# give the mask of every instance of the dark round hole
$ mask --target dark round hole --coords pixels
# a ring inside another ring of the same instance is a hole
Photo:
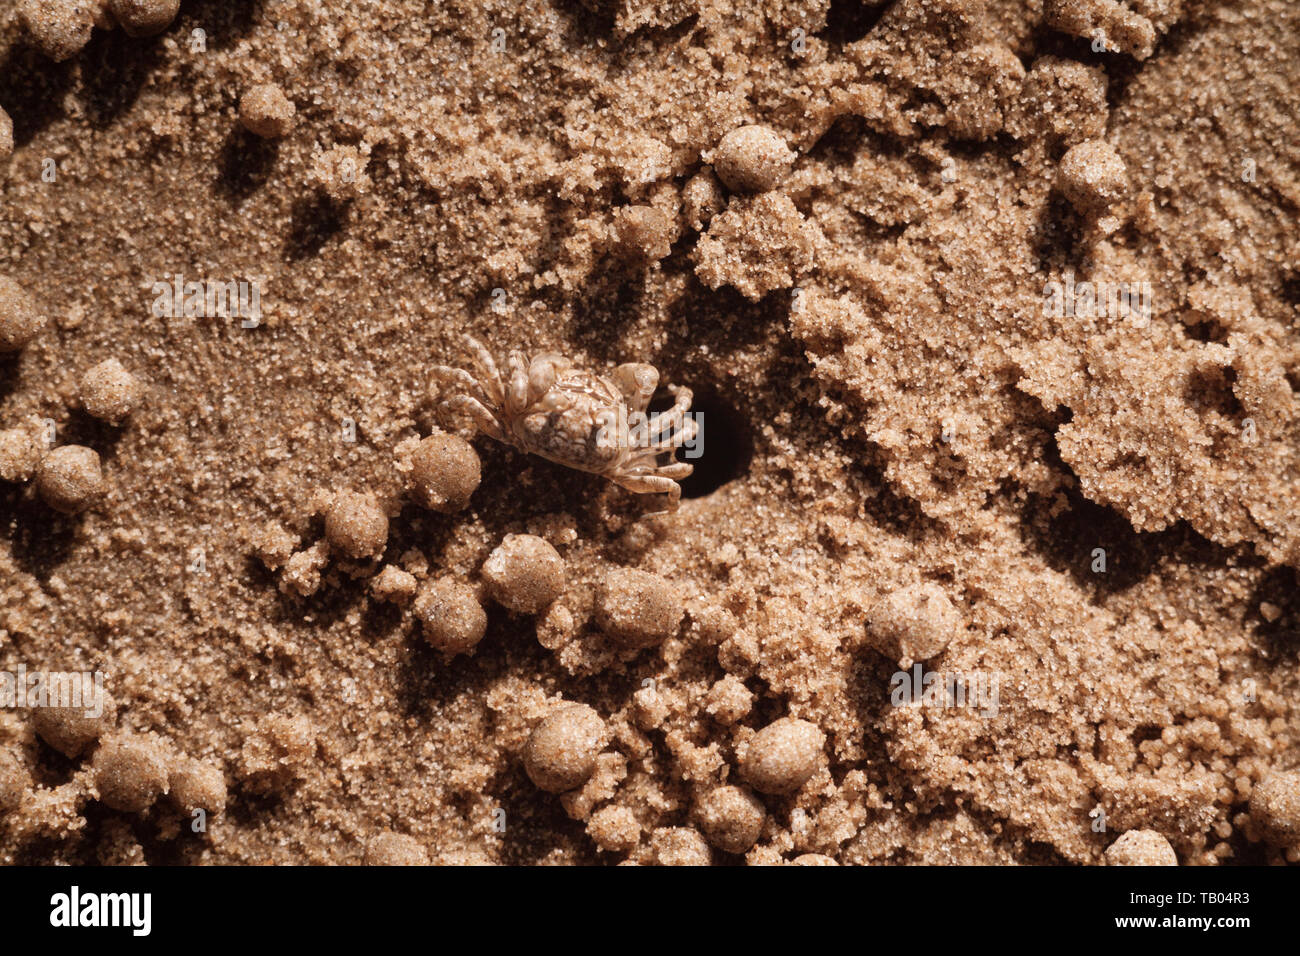
[[[693,386],[693,401],[691,411],[700,427],[700,434],[692,448],[684,447],[677,452],[676,460],[694,465],[694,473],[679,482],[683,498],[699,498],[746,474],[753,457],[753,435],[747,418],[712,385]],[[665,389],[660,389],[649,404],[648,411],[651,415],[671,408],[674,397]]]

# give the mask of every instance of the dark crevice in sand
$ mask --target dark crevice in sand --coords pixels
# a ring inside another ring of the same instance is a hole
[[[326,243],[340,232],[344,225],[346,208],[323,196],[315,195],[298,199],[293,206],[291,230],[284,243],[283,254],[286,260],[294,262],[313,257],[319,254]]]
[[[245,199],[263,186],[269,179],[279,153],[279,141],[256,136],[239,126],[232,126],[217,162],[218,167],[217,188],[219,193],[236,201]]]
[[[93,30],[91,41],[78,57],[83,66],[84,85],[80,92],[84,104],[86,119],[93,128],[106,129],[133,107],[150,76],[155,73],[163,58],[163,51],[160,43],[140,43],[120,30],[105,31]]]
[[[10,48],[9,53],[0,65],[0,105],[12,118],[15,147],[22,148],[47,126],[62,117],[61,102],[73,84],[73,67],[71,63],[53,64],[48,58],[31,46],[21,41]]]
[[[826,17],[826,24],[817,35],[828,43],[841,46],[859,41],[871,31],[893,4],[891,0],[876,0],[875,4],[867,0],[831,0]]]
[[[1158,573],[1162,562],[1172,557],[1209,566],[1224,566],[1233,553],[1207,539],[1182,520],[1166,530],[1155,532],[1136,531],[1127,517],[1114,508],[1091,500],[1081,493],[1074,471],[1060,459],[1053,440],[1048,449],[1048,458],[1055,468],[1071,478],[1070,487],[1063,492],[1069,507],[1052,516],[1053,501],[1031,494],[1022,510],[1019,531],[1026,546],[1052,569],[1069,575],[1077,585],[1094,596],[1094,602],[1103,605],[1112,597],[1120,595],[1150,575]],[[1092,570],[1100,556],[1093,552],[1099,548],[1104,550],[1105,572]]]
[[[207,45],[210,50],[223,50],[234,46],[248,35],[261,18],[264,4],[261,0],[184,0],[177,19],[169,30],[179,36],[190,37],[194,29],[204,29]]]
[[[47,581],[52,573],[70,557],[77,541],[79,518],[55,515],[26,488],[5,483],[0,485],[0,541],[6,541],[18,567],[41,582]]]

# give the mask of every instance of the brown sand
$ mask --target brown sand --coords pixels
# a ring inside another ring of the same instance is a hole
[[[1286,0],[1035,0],[482,2],[348,4],[187,2],[161,35],[138,39],[66,2],[30,31],[10,6],[0,12],[0,104],[13,122],[0,121],[0,268],[49,318],[43,329],[8,284],[0,292],[0,577],[0,670],[102,671],[117,707],[97,720],[0,707],[0,862],[237,863],[1068,863],[1297,861],[1300,603],[1300,231],[1300,7]],[[430,367],[461,362],[464,330],[504,352],[554,350],[597,370],[636,360],[695,390],[706,452],[675,516],[641,518],[656,501],[497,444],[441,410]],[[156,316],[154,284],[259,280],[262,318]],[[891,677],[914,660],[931,672],[1000,677],[998,707],[892,705]],[[1054,315],[1047,284],[1150,282],[1150,322],[1082,307]],[[419,443],[438,429],[472,440],[482,465],[455,442]],[[49,466],[48,418],[56,445],[90,448]]]

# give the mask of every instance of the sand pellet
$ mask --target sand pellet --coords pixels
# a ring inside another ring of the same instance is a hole
[[[387,831],[371,838],[365,848],[365,864],[369,866],[401,867],[410,866],[428,866],[430,862],[428,850],[410,835]]]
[[[763,192],[775,188],[788,174],[795,156],[778,133],[768,127],[759,125],[746,125],[725,134],[711,154],[710,161],[719,178],[727,188],[734,191]]]
[[[388,517],[375,496],[363,493],[341,492],[332,497],[325,513],[325,534],[331,548],[350,558],[359,559],[376,557],[382,554],[387,541],[389,524]]]
[[[106,7],[116,21],[129,36],[136,37],[152,36],[161,32],[169,26],[179,12],[180,0],[106,0]]]
[[[80,384],[80,398],[83,409],[93,417],[116,424],[122,421],[138,406],[142,391],[139,381],[115,358],[110,358],[90,368],[83,374]]]
[[[423,637],[434,648],[451,655],[469,652],[483,639],[488,619],[473,588],[453,578],[430,580],[421,586],[413,604],[413,613],[421,621]]]
[[[508,534],[488,557],[480,570],[490,594],[496,601],[511,611],[527,614],[537,614],[558,596],[564,584],[564,562],[553,546],[542,538],[527,534]]]
[[[783,794],[798,790],[815,773],[822,758],[825,736],[817,726],[807,721],[795,718],[782,718],[763,728],[749,741],[740,766],[742,777],[758,791],[769,794]]]
[[[766,814],[765,806],[754,794],[745,788],[733,786],[721,786],[713,789],[698,799],[694,809],[694,816],[702,833],[712,846],[727,853],[740,854],[747,852],[758,841]]]
[[[50,706],[33,707],[30,711],[32,726],[39,737],[56,750],[68,757],[77,757],[114,727],[118,707],[112,695],[104,691],[101,700],[91,701],[83,691],[83,706],[54,707]]]
[[[99,456],[93,449],[76,445],[67,445],[53,449],[41,461],[36,477],[36,487],[41,497],[51,508],[66,514],[75,514],[88,508],[104,493],[105,488]]]
[[[473,447],[461,437],[442,432],[437,432],[421,440],[411,453],[409,459],[409,485],[417,500],[426,507],[439,512],[452,513],[464,509],[481,480],[481,467],[479,458]]]
[[[592,708],[583,704],[563,704],[542,720],[529,737],[524,754],[524,764],[529,777],[542,790],[555,793],[571,790],[583,784],[592,774],[598,756],[606,741],[607,733],[604,721]]]
[[[16,281],[6,276],[0,276],[0,353],[14,352],[23,348],[37,336],[45,325],[45,318],[35,299]]]
[[[614,568],[606,576],[597,595],[596,618],[599,627],[617,642],[629,647],[641,648],[658,645],[677,632],[685,612],[681,597],[671,583],[658,575],[634,568]]]
[[[157,741],[149,737],[123,733],[105,739],[96,751],[93,759],[94,781],[100,800],[112,809],[132,813],[139,813],[149,808],[168,788],[169,777],[167,756]]]
[[[914,661],[926,661],[940,654],[961,630],[961,618],[942,589],[933,584],[922,583],[904,587],[889,593],[873,606],[868,616],[867,629],[868,640],[883,655],[907,667]]]
[[[251,87],[241,97],[239,109],[239,120],[245,128],[256,135],[265,138],[276,138],[284,136],[292,129],[296,110],[295,106],[277,85],[264,83]]]
[[[1166,838],[1157,832],[1150,830],[1130,830],[1118,838],[1106,851],[1105,856],[1107,864],[1113,866],[1178,866],[1176,853]]]

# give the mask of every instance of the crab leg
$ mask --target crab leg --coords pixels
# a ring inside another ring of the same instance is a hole
[[[693,394],[690,389],[683,387],[673,387],[675,401],[673,407],[657,415],[650,422],[651,435],[658,441],[664,432],[673,430],[682,425],[685,414],[690,408],[693,398]]]
[[[501,377],[491,353],[482,343],[472,336],[466,334],[463,338],[470,355],[474,360],[481,373],[481,379],[484,384],[484,389],[495,405],[501,407],[504,403],[504,398],[501,382]]]
[[[464,370],[447,366],[440,365],[433,367],[431,371],[434,376],[448,380],[488,405],[492,404],[491,399],[482,383]]]
[[[508,355],[507,365],[506,394],[505,409],[507,419],[512,419],[523,413],[528,406],[529,382],[527,360],[522,352],[512,351]]]
[[[661,436],[658,440],[646,445],[639,445],[632,449],[638,457],[644,454],[656,455],[675,450],[694,438],[698,431],[698,424],[693,420],[687,420],[679,431],[665,438]]]
[[[498,421],[489,409],[476,399],[468,395],[456,395],[443,403],[446,407],[467,412],[474,419],[476,427],[490,437],[500,442],[507,442]]]
[[[678,508],[681,495],[681,487],[670,478],[653,475],[633,475],[631,476],[612,476],[611,480],[622,487],[637,493],[667,493],[669,497],[666,509],[646,514],[646,518],[652,515],[665,514],[675,512]]]

